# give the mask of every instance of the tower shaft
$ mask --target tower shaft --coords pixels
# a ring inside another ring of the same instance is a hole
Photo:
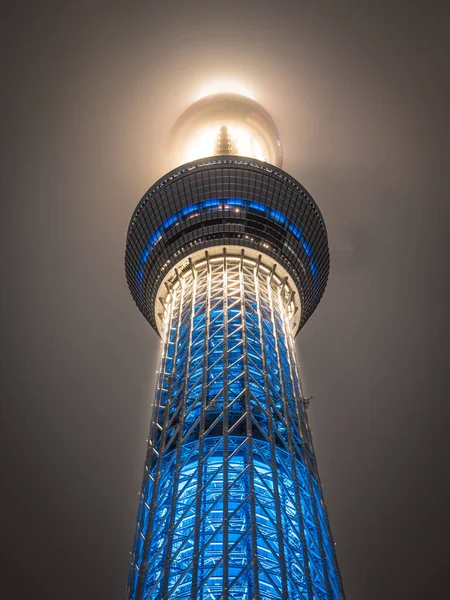
[[[341,585],[297,371],[292,325],[295,311],[292,292],[287,281],[279,278],[272,260],[239,249],[215,247],[175,275],[169,285],[163,308],[163,347],[157,394],[152,414],[148,448],[128,589],[128,600],[254,600],[306,600],[343,598]]]

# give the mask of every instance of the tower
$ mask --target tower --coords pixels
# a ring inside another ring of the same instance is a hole
[[[266,111],[253,100],[232,94],[221,94],[198,101],[183,114],[173,130],[173,146],[176,159],[185,162],[154,184],[136,207],[129,226],[126,250],[126,274],[130,290],[139,309],[162,339],[163,345],[156,396],[153,407],[127,595],[127,600],[336,600],[344,597],[301,389],[293,339],[317,307],[325,288],[330,267],[326,228],[315,201],[297,181],[281,169],[282,155],[275,124]]]

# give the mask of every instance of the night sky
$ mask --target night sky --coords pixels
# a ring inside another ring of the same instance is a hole
[[[322,209],[330,239],[331,277],[321,304],[297,339],[305,394],[315,396],[308,411],[347,600],[404,600],[449,598],[450,511],[449,466],[450,333],[448,143],[450,10],[445,2],[383,1],[266,2],[262,1],[120,2],[11,2],[3,8],[2,145],[0,266],[1,312],[2,569],[1,597],[19,600],[122,600],[133,538],[160,342],[136,308],[126,286],[124,267],[125,237],[131,214],[142,195],[169,167],[165,158],[168,131],[179,114],[205,90],[236,81],[263,105],[277,122],[285,154],[284,168],[307,188]]]

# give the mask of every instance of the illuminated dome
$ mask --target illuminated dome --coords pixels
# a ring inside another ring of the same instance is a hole
[[[252,99],[237,94],[221,93],[203,98],[188,107],[177,120],[171,132],[171,159],[174,165],[188,162],[215,155],[229,154],[249,157],[282,167],[282,152],[277,128],[272,118],[264,108]]]

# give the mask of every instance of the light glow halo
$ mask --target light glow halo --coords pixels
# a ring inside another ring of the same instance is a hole
[[[226,93],[221,93],[202,98],[187,108],[175,123],[170,136],[170,149],[171,161],[175,165],[183,164],[200,158],[217,155],[217,144],[221,127],[225,126],[238,155],[257,159],[281,167],[282,163],[282,151],[277,128],[270,114],[257,102],[247,97],[236,94]]]

